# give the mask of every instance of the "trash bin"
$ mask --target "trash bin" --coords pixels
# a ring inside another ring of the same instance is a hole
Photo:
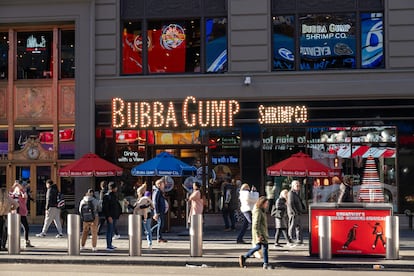
[[[192,215],[191,219],[190,232],[190,256],[193,257],[200,257],[202,256],[203,248],[203,218],[201,214],[196,214],[198,215]]]
[[[129,255],[132,256],[141,256],[142,232],[142,217],[139,215],[134,214],[130,214],[128,218],[128,224],[129,246]]]
[[[319,248],[319,256],[321,260],[328,260],[332,259],[331,240],[331,217],[327,216],[319,216],[318,219],[318,226]]]
[[[77,214],[68,214],[67,226],[68,242],[68,255],[69,255],[73,256],[80,255],[80,216]]]
[[[11,255],[16,255],[20,254],[20,221],[21,219],[19,214],[15,213],[9,213],[8,216],[7,226],[8,242],[8,253]]]
[[[397,216],[386,216],[386,229],[385,233],[386,239],[386,259],[396,260],[399,259],[399,217]]]

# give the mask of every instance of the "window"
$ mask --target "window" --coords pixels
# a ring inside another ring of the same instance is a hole
[[[0,32],[0,79],[7,79],[8,73],[8,52],[9,44],[8,37],[8,33],[2,32]]]
[[[74,78],[75,76],[75,31],[73,30],[62,30],[61,33],[61,43],[60,41],[61,47],[60,46],[61,51],[61,78]]]
[[[17,79],[31,79],[52,78],[52,61],[53,63],[52,54],[52,38],[53,36],[52,31],[47,31],[43,32],[21,32],[17,33]]]
[[[167,1],[165,5],[154,6],[152,2],[145,5],[140,1],[122,0],[121,5],[122,48],[121,55],[121,74],[126,75],[176,73],[218,73],[227,71],[227,1],[221,0],[210,1],[204,0]],[[175,16],[171,16],[173,10]]]
[[[383,27],[383,1],[378,0],[364,1],[338,0],[323,1],[311,0],[272,0],[273,58],[272,71],[302,70],[300,71],[313,70],[365,69],[385,68],[384,60]]]

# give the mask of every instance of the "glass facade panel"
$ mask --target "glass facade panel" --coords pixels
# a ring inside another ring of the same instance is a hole
[[[0,80],[3,79],[7,79],[8,73],[8,52],[9,48],[8,33],[4,32],[0,32]]]
[[[300,62],[301,70],[314,70],[337,69],[351,69],[356,68],[356,41],[355,14],[348,13],[346,14],[312,14],[300,15],[299,21],[300,27]]]
[[[75,31],[73,30],[62,30],[61,33],[61,43],[60,47],[61,51],[61,78],[74,78],[75,76]]]
[[[383,13],[361,13],[361,56],[362,68],[384,68],[384,57],[383,34]]]
[[[295,70],[295,16],[274,16],[273,19],[273,70]]]
[[[139,74],[143,72],[142,49],[142,37],[141,22],[132,22],[128,21],[123,23],[122,44],[122,74]]]
[[[52,55],[52,41],[53,35],[51,31],[46,31],[42,32],[17,32],[17,79],[40,79],[51,78],[53,73],[52,70],[52,64],[53,60]]]
[[[150,73],[176,73],[193,72],[199,70],[200,48],[200,20],[186,20],[182,21],[178,20],[148,22],[148,69]]]
[[[206,72],[223,72],[227,71],[227,61],[228,63],[227,54],[227,18],[212,18],[206,20]],[[200,62],[199,60],[195,63]]]

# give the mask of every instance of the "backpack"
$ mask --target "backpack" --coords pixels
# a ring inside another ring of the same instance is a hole
[[[95,212],[94,207],[92,201],[88,201],[88,202],[83,204],[81,208],[80,213],[82,221],[87,222],[91,222],[95,220]]]
[[[65,202],[64,195],[60,192],[58,192],[57,197],[57,208],[62,209],[66,208],[65,207]]]

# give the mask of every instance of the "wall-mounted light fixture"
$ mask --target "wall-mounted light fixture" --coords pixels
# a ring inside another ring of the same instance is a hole
[[[244,85],[249,86],[251,83],[251,77],[249,76],[245,76],[244,81]]]

